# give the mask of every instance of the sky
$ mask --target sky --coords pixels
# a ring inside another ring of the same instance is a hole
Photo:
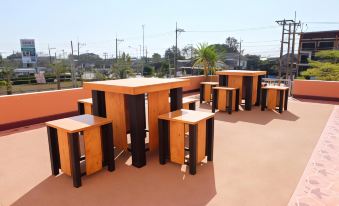
[[[142,44],[142,25],[144,25],[145,39],[144,44],[149,57],[156,52],[163,55],[166,49],[175,44],[175,27],[177,22],[178,28],[186,30],[178,35],[178,47],[182,48],[189,44],[196,46],[200,43],[224,43],[226,38],[230,36],[242,40],[242,48],[245,54],[256,54],[265,57],[279,56],[281,33],[281,29],[275,21],[284,19],[294,19],[296,10],[297,20],[303,22],[303,31],[339,30],[339,0],[324,0],[315,2],[311,0],[287,0],[283,1],[247,0],[230,1],[222,0],[180,0],[161,1],[149,0],[138,1],[126,0],[122,1],[106,0],[32,0],[28,1],[20,0],[0,0],[0,17],[1,21],[0,40],[0,52],[5,57],[16,51],[20,51],[20,39],[29,38],[35,39],[36,48],[39,55],[48,55],[48,47],[53,48],[51,52],[59,55],[71,53],[71,40],[74,44],[81,43],[80,53],[92,52],[103,56],[105,52],[110,57],[115,56],[115,38],[121,39],[118,44],[118,52],[128,52],[131,56],[139,57]]]

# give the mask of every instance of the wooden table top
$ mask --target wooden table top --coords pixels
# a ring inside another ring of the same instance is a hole
[[[81,115],[73,117],[65,118],[57,120],[46,122],[46,125],[54,128],[63,130],[70,133],[79,132],[89,128],[104,125],[112,122],[111,120],[104,118],[91,115],[87,114],[83,114],[85,115]]]
[[[160,115],[159,118],[160,119],[166,120],[179,122],[189,124],[198,124],[200,121],[208,119],[214,117],[214,113],[204,112],[203,112],[192,110],[180,109],[182,110],[177,110],[166,114]]]
[[[244,76],[255,76],[264,75],[268,72],[264,71],[259,71],[243,70],[224,70],[220,71],[217,71],[216,74],[219,75],[227,75]]]
[[[230,87],[214,87],[211,89],[215,89],[226,90],[236,90],[236,88]]]
[[[81,99],[77,101],[81,103],[93,104],[92,98],[88,98],[86,99]]]
[[[200,84],[211,85],[217,85],[220,83],[216,82],[200,82]]]
[[[102,81],[88,82],[84,82],[84,88],[90,90],[97,90],[118,93],[135,95],[152,92],[165,90],[182,87],[189,86],[191,81],[188,79],[168,78],[170,79],[160,78],[131,78],[129,79],[110,80]]]
[[[283,86],[265,86],[261,88],[264,89],[270,89],[281,90],[285,90],[289,89],[289,87]]]

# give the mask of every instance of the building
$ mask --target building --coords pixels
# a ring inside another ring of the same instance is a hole
[[[322,50],[328,50],[339,49],[339,30],[335,30],[333,31],[328,31],[308,32],[302,33],[300,39],[299,60],[299,70],[304,70],[308,68],[308,59],[315,60],[316,60],[315,53]]]

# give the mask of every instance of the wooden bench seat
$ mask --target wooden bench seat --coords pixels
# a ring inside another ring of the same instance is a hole
[[[240,90],[239,88],[225,87],[213,87],[213,93],[212,110],[213,114],[217,108],[220,111],[226,111],[230,114],[234,111],[239,111],[239,106],[240,104],[239,100]]]
[[[214,114],[212,113],[211,113],[183,109],[165,114],[159,116],[159,158],[160,164],[165,164],[168,156],[171,161],[180,164],[185,164],[185,148],[184,144],[185,140],[185,124],[189,125],[189,162],[190,174],[196,174],[196,164],[201,161],[207,156],[208,161],[213,161],[213,149],[214,127]]]
[[[216,86],[218,86],[218,82],[201,82],[200,85],[200,103],[203,103],[205,101],[206,103],[210,103],[211,99],[212,101],[211,95],[212,97],[212,88]]]
[[[283,110],[287,110],[288,103],[289,87],[283,86],[264,86],[266,87],[262,87],[261,98],[261,111],[264,111],[266,108],[270,110],[276,110],[278,107],[278,112],[282,114]]]
[[[59,174],[59,168],[66,174],[73,177],[73,183],[74,187],[80,187],[81,185],[80,156],[79,133],[83,133],[85,152],[86,174],[88,175],[101,170],[103,165],[107,165],[109,171],[113,171],[115,167],[114,160],[114,148],[112,134],[112,121],[108,119],[86,114],[62,119],[46,122],[47,128],[51,162],[52,174],[56,176]]]
[[[93,103],[92,98],[88,98],[86,99],[82,99],[78,100],[78,111],[80,115],[83,114],[93,114],[92,110],[93,106],[92,108]]]

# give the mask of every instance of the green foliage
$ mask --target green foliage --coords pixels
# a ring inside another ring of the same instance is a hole
[[[103,80],[106,80],[106,76],[102,73],[98,72],[100,71],[95,71],[95,79],[97,80],[101,80],[99,81]]]
[[[70,71],[70,65],[68,61],[64,60],[59,60],[49,66],[53,69],[53,71],[54,75],[56,76],[57,84],[57,89],[60,90],[61,88],[61,83],[60,85],[61,80],[60,80],[61,75],[69,71]]]
[[[156,76],[160,78],[165,77],[163,76],[169,75],[169,66],[168,62],[162,62],[161,65],[160,70],[158,71]]]
[[[175,46],[170,47],[172,48],[168,48],[165,52],[165,56],[164,54],[165,59],[170,61],[172,65],[174,62],[175,50]],[[181,60],[185,59],[185,57],[181,55],[180,49],[178,47],[177,52],[177,60]]]
[[[117,61],[117,63],[113,64],[112,71],[113,78],[124,79],[128,77],[128,75],[132,73],[131,63],[131,59],[129,55],[124,53],[123,53],[121,57]]]
[[[209,72],[215,65],[217,61],[217,54],[213,46],[209,46],[207,43],[203,43],[198,45],[194,66],[197,65],[202,65],[204,68],[204,72],[205,76],[207,76]]]
[[[5,60],[7,61],[2,60],[1,63],[0,68],[0,72],[4,82],[6,83],[1,83],[6,87],[6,91],[8,95],[12,94],[12,83],[11,78],[13,77],[14,69],[18,66],[16,62],[11,60]]]
[[[339,64],[337,63],[326,62],[310,61],[310,66],[311,68],[301,73],[305,78],[306,79],[308,79],[313,76],[314,77],[319,80],[334,81],[339,81]]]
[[[233,37],[228,37],[225,42],[227,47],[228,47],[229,51],[229,52],[238,53],[238,47],[239,43],[237,39]]]
[[[153,67],[149,65],[145,65],[143,71],[143,76],[148,77],[150,77],[154,76],[155,71],[154,67]]]
[[[339,58],[339,50],[322,50],[324,51],[317,52],[315,56],[320,59],[322,59],[326,61],[330,61],[336,63],[337,63],[337,62]]]

